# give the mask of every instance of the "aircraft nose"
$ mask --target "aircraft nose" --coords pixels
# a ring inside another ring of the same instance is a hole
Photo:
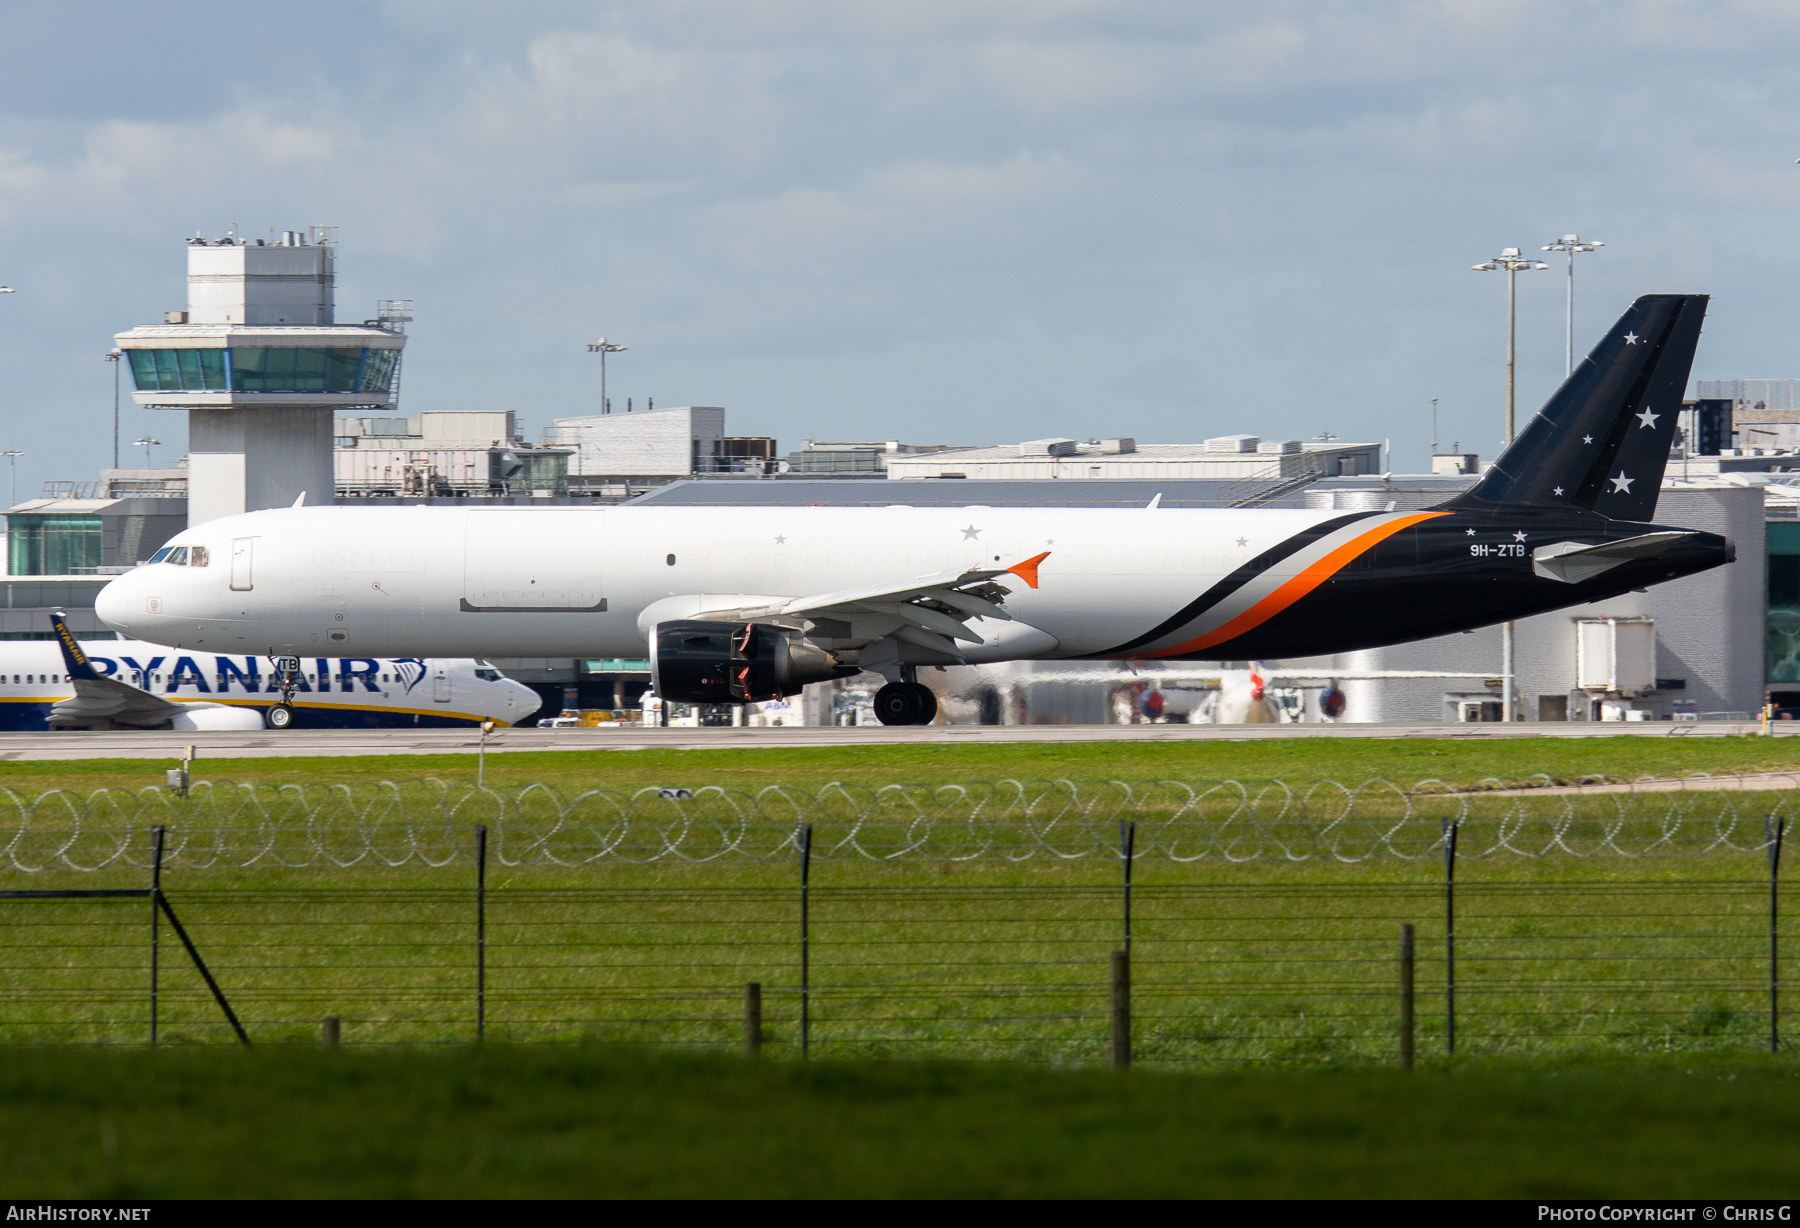
[[[102,588],[95,598],[95,610],[98,617],[106,624],[116,630],[123,632],[130,630],[130,616],[132,612],[132,596],[127,576],[112,581]]]

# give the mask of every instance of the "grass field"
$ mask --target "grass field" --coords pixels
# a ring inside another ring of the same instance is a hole
[[[1765,770],[1800,770],[1800,738],[1726,737],[1669,738],[1621,737],[1586,739],[1290,739],[1250,742],[1000,744],[831,748],[496,753],[487,757],[487,783],[504,789],[539,780],[563,789],[714,785],[745,790],[778,783],[809,789],[834,780],[874,785],[898,782],[932,784],[1014,777],[1040,779],[1333,779],[1350,783],[1380,777],[1406,785],[1429,778],[1471,784],[1487,778],[1522,780],[1541,773],[1560,780],[1602,775],[1616,779]],[[430,776],[472,782],[476,757],[468,755],[202,760],[196,773],[212,778],[261,783],[333,781],[351,783]],[[23,791],[159,786],[170,761],[0,762],[0,786]]]
[[[1790,1129],[1800,1130],[1799,1070],[1790,1061],[1693,1061],[1627,1066],[1473,1064],[1405,1073],[1369,1068],[1206,1075],[1056,1070],[1014,1065],[815,1063],[656,1055],[624,1048],[494,1047],[396,1052],[0,1050],[0,1196],[13,1198],[354,1197],[996,1197],[1777,1198],[1791,1196],[1800,1168]]]
[[[1751,1052],[1768,1042],[1768,866],[1757,845],[1770,795],[1662,795],[1594,801],[1573,826],[1558,818],[1566,800],[1476,802],[1459,871],[1457,1020],[1464,1054]],[[1181,791],[1147,793],[1132,915],[1137,1047],[1142,1061],[1179,1066],[1385,1060],[1393,1051],[1394,940],[1401,921],[1419,926],[1421,1048],[1439,1053],[1447,1039],[1445,918],[1436,810],[1463,803],[1428,798],[1397,840],[1377,838],[1407,803],[1390,793],[1369,793],[1335,845],[1315,843],[1342,796],[1327,789],[1307,814],[1283,813],[1280,788],[1256,825],[1229,816],[1232,796],[1179,832],[1151,822]],[[969,815],[954,804],[921,820],[931,790],[896,796],[856,830],[874,854],[906,847],[927,822],[934,838],[895,861],[850,854],[841,844],[857,814],[821,810],[810,897],[810,1025],[817,1050],[838,1057],[985,1057],[1082,1064],[1104,1051],[1108,953],[1125,942],[1115,787],[1095,785],[1063,821],[1052,806],[1004,820],[1008,836],[971,854]],[[143,887],[149,821],[171,822],[178,844],[163,882],[256,1041],[292,1042],[316,1035],[321,1017],[340,1016],[350,1044],[468,1042],[476,1033],[473,835],[481,807],[432,820],[430,789],[411,785],[394,795],[425,807],[415,815],[361,811],[354,800],[310,809],[267,789],[272,812],[176,802],[131,830],[131,864],[93,873],[57,868],[60,848],[98,864],[111,845],[105,804],[77,836],[73,813],[44,806],[5,847],[14,864],[49,868],[0,876],[9,888]],[[489,1039],[583,1041],[719,1048],[736,1046],[743,984],[764,984],[770,1044],[791,1049],[798,1039],[800,902],[793,815],[779,797],[743,828],[722,799],[643,803],[623,851],[586,862],[618,820],[603,799],[567,823],[541,796],[494,826],[486,910],[486,1023]],[[143,900],[0,902],[0,1040],[140,1043],[149,1035],[149,920]],[[743,798],[774,779],[749,773],[765,754],[788,756],[803,782],[845,777],[842,751],[530,757],[561,770],[564,797],[594,785],[727,783]],[[1051,768],[1099,773],[1105,751],[1122,777],[1193,763],[1131,761],[1137,752],[1218,752],[1219,747],[1023,747],[890,748],[901,760],[1042,776]],[[230,1041],[219,1010],[163,927],[158,1017],[165,1043]],[[1461,767],[1526,772],[1519,748],[1569,749],[1549,742],[1445,746]],[[1712,770],[1764,766],[1744,758],[1786,742],[1656,743],[1666,755],[1706,749]],[[1643,743],[1627,737],[1588,745],[1590,774],[1631,775]],[[307,781],[371,779],[370,761],[288,761]],[[1384,774],[1381,752],[1416,761],[1418,743],[1358,745],[1352,768]],[[1744,810],[1727,844],[1702,853],[1722,830],[1706,807]],[[33,766],[73,786],[107,765]],[[586,779],[582,763],[626,764],[639,778]],[[672,832],[685,833],[681,854],[648,861]],[[859,778],[884,784],[892,762]]]

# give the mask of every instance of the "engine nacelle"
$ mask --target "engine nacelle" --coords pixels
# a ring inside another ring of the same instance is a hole
[[[768,624],[683,620],[659,623],[650,630],[650,651],[654,694],[667,701],[693,703],[752,703],[799,694],[805,685],[857,672],[855,668],[839,665],[831,653],[796,630]]]

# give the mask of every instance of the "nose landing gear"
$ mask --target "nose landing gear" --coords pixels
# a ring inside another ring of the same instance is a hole
[[[285,730],[293,727],[296,717],[292,704],[300,679],[300,658],[291,656],[274,659],[275,682],[280,694],[280,701],[266,710],[264,717],[265,725],[272,730]]]

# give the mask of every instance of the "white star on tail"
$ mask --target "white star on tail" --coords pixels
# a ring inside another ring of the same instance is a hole
[[[1553,493],[1554,495],[1559,497],[1564,494],[1564,489],[1559,486],[1554,488]]]
[[[1524,542],[1527,538],[1527,534],[1522,531],[1516,531],[1513,536],[1515,541],[1520,542]]]
[[[1647,406],[1643,412],[1636,416],[1640,423],[1641,427],[1648,428],[1654,428],[1657,420],[1661,416],[1655,413]]]
[[[1627,334],[1624,339],[1628,345],[1636,345],[1640,339],[1634,332]]]
[[[1592,435],[1585,435],[1583,438],[1583,444],[1592,444],[1593,440]]]
[[[1630,493],[1631,484],[1636,480],[1628,477],[1622,472],[1611,480],[1613,488],[1612,493]]]

